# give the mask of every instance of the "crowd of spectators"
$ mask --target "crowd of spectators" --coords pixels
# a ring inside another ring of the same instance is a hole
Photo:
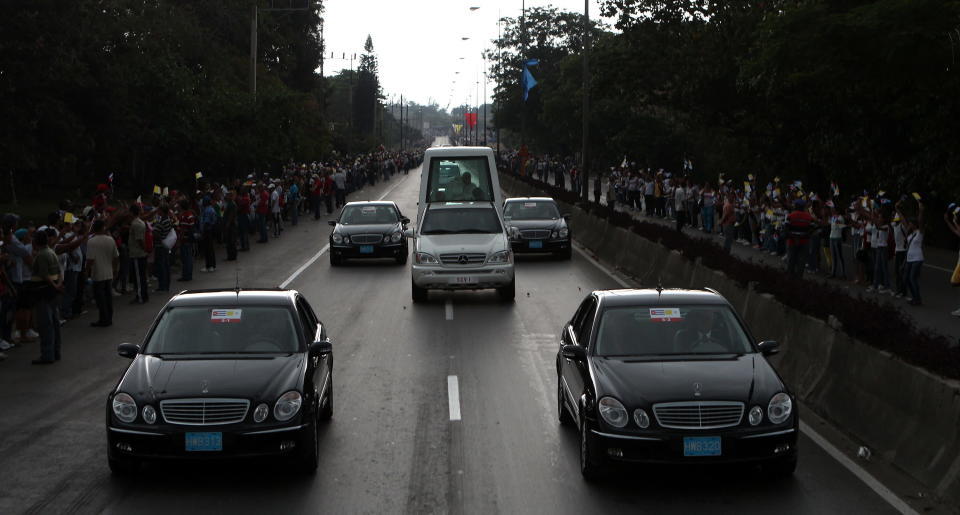
[[[129,304],[146,304],[153,293],[169,293],[174,270],[180,271],[175,281],[186,284],[194,279],[195,260],[199,262],[199,273],[216,273],[221,250],[226,261],[236,261],[240,252],[250,251],[252,241],[262,245],[282,236],[285,225],[297,225],[303,217],[312,216],[315,221],[345,205],[347,195],[420,165],[422,152],[390,153],[382,150],[358,156],[337,156],[328,163],[288,163],[277,173],[219,182],[207,180],[198,172],[189,191],[154,186],[151,192],[129,200],[116,198],[110,181],[97,185],[90,201],[65,200],[42,221],[25,220],[15,213],[3,214],[0,244],[0,360],[6,359],[5,351],[39,340],[39,356],[33,364],[53,364],[61,359],[61,326],[85,313],[91,301],[95,304],[98,318],[89,325],[102,329],[113,325],[114,299],[129,296]]]

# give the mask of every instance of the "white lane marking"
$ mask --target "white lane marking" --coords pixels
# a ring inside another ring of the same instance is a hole
[[[825,451],[829,455],[835,459],[864,483],[879,496],[904,515],[917,515],[917,512],[890,490],[865,470],[849,458],[805,423],[800,421],[800,431],[807,436]],[[607,267],[590,256],[577,245],[573,247],[592,264],[605,273],[623,287],[632,287],[629,283],[613,274]]]
[[[916,511],[894,493],[881,483],[868,472],[857,464],[808,425],[801,420],[800,425],[800,431],[820,446],[824,451],[835,459],[899,512],[905,515],[917,515]]]
[[[452,299],[447,299],[445,305],[445,317],[448,322],[454,319],[454,315]]]
[[[449,414],[450,421],[460,421],[461,417],[458,379],[456,375],[452,375],[447,377],[448,394]]]
[[[298,277],[303,272],[312,265],[325,253],[329,250],[329,244],[327,244],[308,260],[291,275],[279,285],[279,289],[284,289]],[[382,200],[401,184],[404,181],[400,180],[383,193],[377,200]]]

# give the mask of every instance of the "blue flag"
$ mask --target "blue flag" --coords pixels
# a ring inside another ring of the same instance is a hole
[[[524,66],[535,66],[539,64],[539,60],[534,58],[535,59],[529,59],[525,62]]]
[[[537,85],[537,82],[530,72],[528,68],[524,65],[521,83],[523,88],[523,100],[526,101],[528,97],[529,91]]]

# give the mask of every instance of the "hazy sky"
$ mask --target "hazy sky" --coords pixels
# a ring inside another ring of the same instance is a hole
[[[327,49],[324,74],[331,75],[350,66],[350,60],[339,59],[344,53],[361,55],[367,34],[371,34],[379,63],[380,77],[384,95],[398,99],[400,94],[423,105],[431,99],[443,108],[468,103],[475,105],[479,80],[479,97],[483,96],[483,71],[482,50],[491,46],[498,33],[497,21],[500,16],[517,17],[521,11],[521,0],[325,0],[325,37]],[[526,7],[553,5],[561,9],[582,12],[584,0],[526,0]],[[599,0],[589,0],[591,19],[599,16]],[[487,84],[487,99],[493,94],[493,83]],[[480,6],[476,11],[470,11],[470,6]],[[330,52],[334,52],[337,59],[330,59]]]

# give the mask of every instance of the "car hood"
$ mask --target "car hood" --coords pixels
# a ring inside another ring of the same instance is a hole
[[[199,359],[188,357],[163,357],[140,354],[131,365],[118,388],[146,401],[154,402],[165,399],[196,397],[238,397],[271,402],[288,390],[301,388],[305,359],[304,354],[279,355],[245,356],[241,358]]]
[[[437,255],[453,253],[481,253],[488,254],[509,249],[505,236],[501,232],[491,234],[454,234],[432,235],[419,235],[417,239],[417,247],[418,251]]]
[[[760,354],[747,354],[738,356],[699,357],[686,359],[681,357],[670,361],[652,361],[644,359],[591,357],[591,362],[596,382],[598,398],[607,395],[612,395],[628,406],[641,407],[660,402],[704,400],[719,400],[766,403],[770,396],[783,389],[780,379]],[[700,396],[695,396],[696,383],[700,385]]]
[[[342,235],[367,234],[390,234],[401,230],[398,223],[394,223],[392,224],[351,225],[346,225],[338,224],[335,228],[335,232]]]
[[[506,220],[505,223],[510,226],[515,227],[520,230],[539,229],[557,229],[564,226],[564,222],[562,219],[556,220],[512,220]]]

